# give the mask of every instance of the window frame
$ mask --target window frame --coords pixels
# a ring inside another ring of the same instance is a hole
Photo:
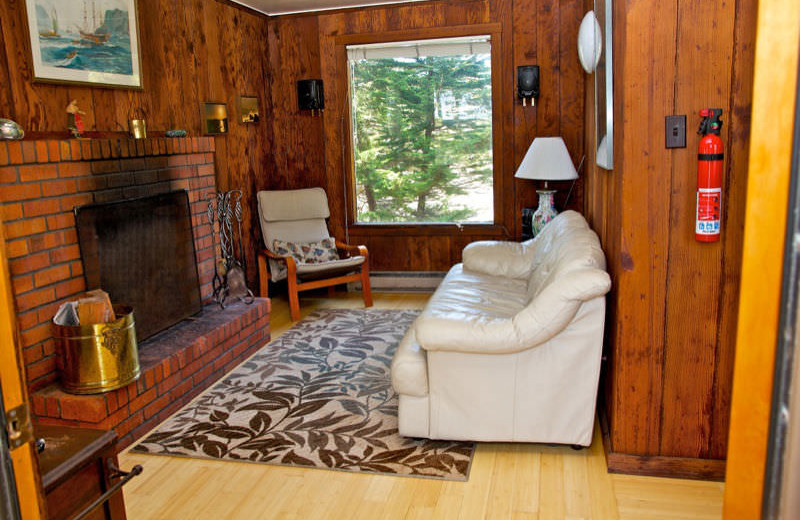
[[[410,231],[430,235],[448,235],[457,230],[468,230],[473,233],[503,236],[507,233],[502,205],[504,187],[503,176],[503,109],[501,93],[503,89],[502,72],[502,43],[501,24],[497,23],[471,25],[344,35],[335,36],[336,53],[339,58],[340,70],[349,71],[346,47],[350,45],[397,42],[455,37],[489,35],[491,44],[492,126],[493,159],[492,164],[493,194],[493,223],[442,223],[438,222],[424,223],[399,223],[357,222],[356,185],[353,146],[352,94],[350,90],[349,72],[342,74],[342,91],[345,95],[342,117],[342,146],[346,196],[346,212],[347,226],[351,231],[368,235],[384,235],[388,233],[406,234]]]

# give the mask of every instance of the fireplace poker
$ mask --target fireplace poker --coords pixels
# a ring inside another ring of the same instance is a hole
[[[242,207],[241,202],[242,194],[241,190],[235,190],[230,193],[234,201],[233,208],[233,213],[237,223],[237,227],[239,246],[239,259],[233,258],[234,265],[230,269],[226,276],[226,280],[230,291],[230,295],[235,296],[247,304],[251,304],[254,300],[254,296],[252,292],[246,285],[246,266],[243,248],[242,233]]]
[[[243,211],[241,202],[242,196],[241,190],[235,190],[234,193],[239,194],[235,201],[234,212],[237,223],[237,228],[239,244],[239,253],[240,265],[246,273],[246,259],[243,248],[242,231],[242,219]]]
[[[213,193],[209,193],[207,215],[211,229],[212,239],[212,248],[214,252],[214,275],[212,281],[213,296],[215,301],[218,301],[219,293],[221,292],[223,283],[218,271],[218,265],[217,250],[215,234],[215,216],[216,210],[214,206],[214,200],[218,197]]]

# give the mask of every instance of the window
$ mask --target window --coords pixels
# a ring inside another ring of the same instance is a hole
[[[363,223],[490,223],[494,222],[491,71],[490,36],[474,36],[364,45],[347,46],[351,96],[352,146],[355,184],[356,221]]]

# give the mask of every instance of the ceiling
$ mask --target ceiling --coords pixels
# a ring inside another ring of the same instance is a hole
[[[306,0],[233,0],[237,3],[241,4],[268,15],[278,15],[304,12],[367,6],[376,5],[398,3],[404,3],[423,0]]]

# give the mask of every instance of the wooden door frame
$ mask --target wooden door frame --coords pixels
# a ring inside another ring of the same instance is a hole
[[[25,383],[24,372],[19,345],[15,308],[12,294],[2,218],[0,216],[0,383],[2,390],[3,406],[5,410],[10,410],[24,404],[29,404]],[[41,484],[33,441],[12,450],[11,455],[22,520],[39,520],[45,518]]]
[[[780,308],[789,183],[791,169],[800,28],[797,19],[796,0],[762,0],[759,4],[756,42],[750,149],[740,298],[734,371],[724,506],[724,517],[728,519],[761,518],[776,348]]]

